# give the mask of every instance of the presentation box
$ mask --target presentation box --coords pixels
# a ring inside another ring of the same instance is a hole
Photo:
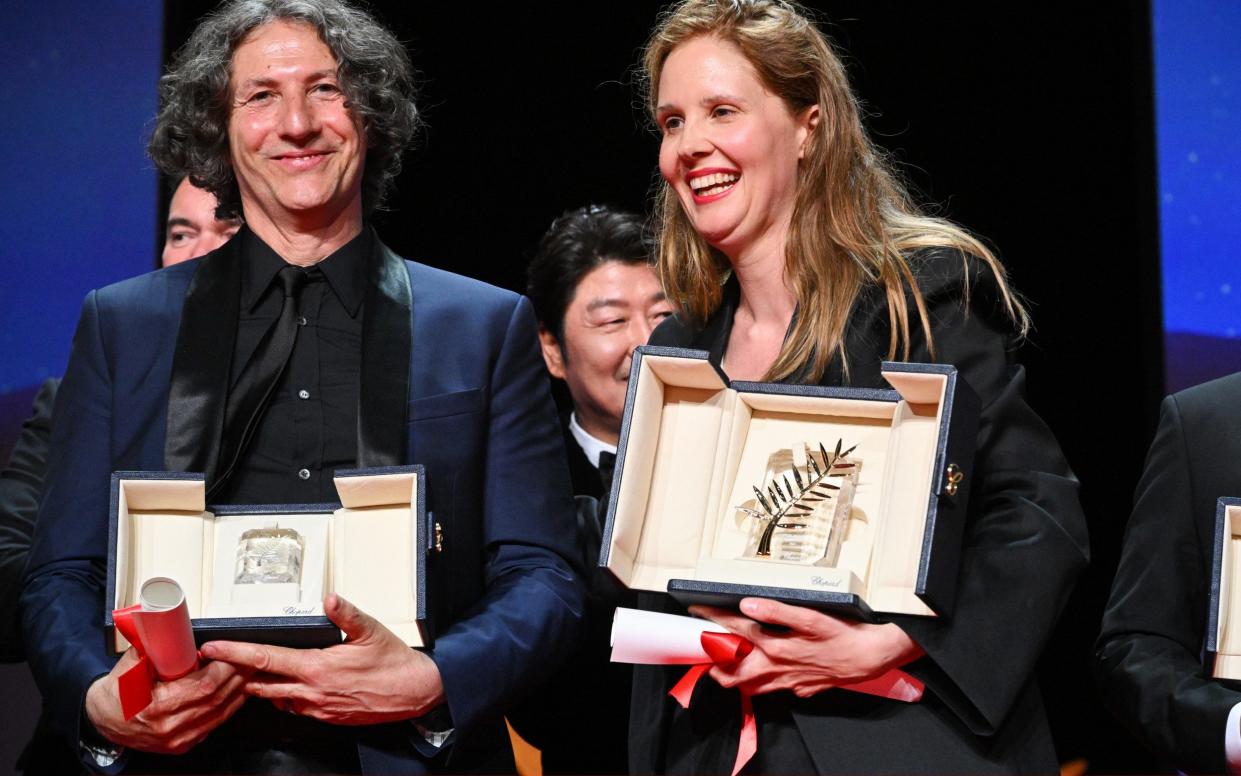
[[[110,646],[118,652],[129,647],[113,623],[112,611],[134,604],[144,582],[157,576],[175,580],[184,591],[197,643],[225,639],[299,647],[318,647],[340,642],[343,634],[324,614],[323,599],[334,591],[377,619],[413,647],[430,646],[432,635],[427,615],[428,560],[435,531],[427,523],[424,468],[419,465],[336,471],[334,480],[340,502],[327,504],[206,506],[203,474],[166,472],[117,472],[112,475],[105,620]]]
[[[839,388],[730,381],[704,351],[642,346],[633,359],[600,562],[631,589],[667,592],[684,604],[734,606],[744,596],[763,596],[872,622],[885,613],[948,617],[953,604],[972,473],[979,405],[977,396],[951,365],[885,362],[881,369],[892,389]]]
[[[1214,541],[1208,608],[1208,619],[1204,653],[1207,672],[1211,677],[1241,681],[1241,567],[1241,497],[1225,497],[1217,500]]]

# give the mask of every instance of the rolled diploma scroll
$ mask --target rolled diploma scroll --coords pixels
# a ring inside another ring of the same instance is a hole
[[[177,582],[168,578],[157,577],[149,580],[141,587],[139,598],[141,609],[133,614],[141,642],[158,678],[167,682],[184,676],[196,668],[198,657],[184,593]]]
[[[703,632],[726,633],[727,629],[710,621],[692,617],[617,607],[611,636],[612,648],[611,662],[658,665],[699,664],[712,663],[701,642]],[[893,669],[878,677],[847,685],[838,685],[839,689],[849,690],[905,702],[918,702],[922,696],[925,687],[920,680],[899,669]]]
[[[114,622],[125,638],[133,645],[139,656],[139,662],[118,678],[123,713],[127,721],[151,703],[152,685],[155,679],[171,681],[192,672],[198,666],[198,657],[184,593],[177,582],[169,578],[157,577],[146,581],[140,590],[138,604],[114,611]]]
[[[701,644],[701,633],[706,632],[726,633],[727,629],[710,621],[692,617],[618,607],[615,613],[611,638],[611,662],[656,665],[700,664],[712,662]]]

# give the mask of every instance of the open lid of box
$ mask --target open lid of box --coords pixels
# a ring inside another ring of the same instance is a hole
[[[1218,678],[1241,680],[1241,612],[1234,611],[1241,603],[1241,569],[1236,568],[1241,560],[1241,497],[1223,497],[1218,499],[1216,509],[1213,549],[1204,650],[1205,666],[1208,675]]]
[[[816,414],[857,417],[870,426],[900,414],[926,417],[937,424],[925,444],[934,446],[934,453],[920,453],[926,485],[893,495],[894,509],[907,513],[897,530],[917,531],[918,541],[905,552],[911,560],[889,563],[877,574],[921,599],[886,610],[923,614],[947,614],[953,601],[968,485],[964,470],[971,468],[978,400],[951,365],[884,362],[883,373],[894,389],[866,389],[729,381],[705,351],[645,346],[635,351],[599,563],[632,588],[663,592],[671,580],[694,580],[707,543],[715,541],[707,517],[725,508],[719,486],[736,478],[738,461],[724,452],[746,440],[750,407],[771,414],[802,411],[812,405]],[[658,503],[661,513],[683,517],[658,521],[657,536],[645,535],[647,503]],[[676,476],[655,473],[656,460],[665,461],[675,458]]]
[[[304,612],[300,607],[286,608],[283,614],[255,616],[216,616],[207,613],[213,590],[216,533],[228,522],[245,516],[328,521],[315,548],[315,564],[306,556],[307,568],[317,567],[325,577],[323,594],[337,592],[385,624],[412,647],[429,644],[430,633],[426,618],[426,560],[429,532],[425,523],[425,479],[421,465],[336,471],[335,482],[341,502],[332,504],[204,506],[205,484],[201,473],[115,472],[112,477],[105,624],[112,629],[111,610],[131,604],[143,579],[166,575],[182,585],[196,630],[236,634],[267,629],[316,631],[335,628],[322,614],[321,596]],[[306,645],[305,638],[291,637],[285,642]]]

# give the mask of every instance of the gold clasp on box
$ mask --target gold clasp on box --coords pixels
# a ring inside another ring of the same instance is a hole
[[[960,483],[964,480],[965,474],[957,464],[951,462],[946,469],[946,483],[944,489],[948,496],[955,496]]]
[[[434,545],[436,553],[442,553],[443,549],[443,531],[441,525],[437,520],[434,525]]]

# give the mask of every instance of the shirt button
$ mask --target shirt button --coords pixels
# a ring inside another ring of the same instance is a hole
[[[308,322],[306,316],[297,316],[296,322],[298,326],[306,326]]]
[[[298,391],[298,398],[305,400],[310,398],[310,394],[308,390],[304,389]]]
[[[298,471],[297,475],[300,479],[304,481],[310,479],[311,473],[307,468],[303,468]]]

